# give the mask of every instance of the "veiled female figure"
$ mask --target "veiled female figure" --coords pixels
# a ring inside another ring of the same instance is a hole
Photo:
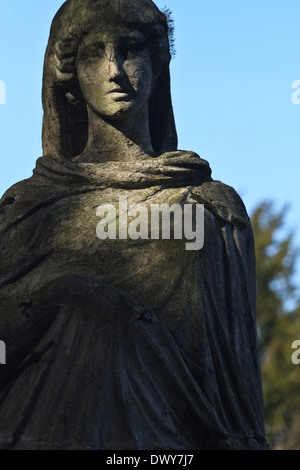
[[[192,152],[178,151],[170,92],[168,26],[166,16],[149,0],[67,0],[54,18],[45,59],[43,90],[44,121],[43,132],[44,155],[38,161],[32,177],[13,186],[2,196],[0,208],[0,337],[7,345],[7,365],[0,370],[0,449],[159,449],[190,450],[213,449],[265,449],[262,388],[256,340],[254,248],[251,227],[244,205],[233,189],[212,179],[208,163]],[[107,204],[116,206],[125,196],[131,204],[143,204],[147,209],[153,204],[204,204],[205,243],[201,250],[186,250],[186,239],[148,239],[144,237],[100,240],[96,235],[97,207]]]

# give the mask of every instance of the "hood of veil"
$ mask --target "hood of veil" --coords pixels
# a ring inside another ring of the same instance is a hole
[[[153,148],[159,155],[165,152],[170,152],[177,149],[177,136],[171,99],[169,63],[171,59],[168,32],[168,22],[165,14],[161,12],[151,0],[67,0],[58,11],[52,22],[48,44],[45,56],[42,94],[44,114],[43,121],[43,155],[49,156],[56,159],[65,159],[70,160],[83,151],[86,145],[88,133],[88,120],[86,106],[82,98],[76,72],[75,60],[79,41],[92,30],[96,29],[101,30],[106,23],[113,21],[120,22],[141,30],[149,41],[151,48],[155,47],[155,57],[152,56],[152,65],[159,58],[159,68],[157,72],[152,94],[149,103],[149,115],[150,131]],[[57,68],[58,59],[62,61],[63,67]]]

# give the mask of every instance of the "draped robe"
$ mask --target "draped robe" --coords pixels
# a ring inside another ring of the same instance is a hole
[[[98,449],[103,450],[148,449],[191,450],[214,449],[265,449],[262,388],[256,341],[254,244],[250,222],[242,201],[233,189],[212,179],[208,163],[191,152],[171,152],[156,158],[146,158],[135,163],[104,162],[100,163],[78,163],[45,157],[39,158],[32,177],[13,186],[5,193],[0,204],[0,339],[6,343],[8,364],[0,367],[0,449]],[[185,240],[100,240],[96,235],[98,206],[108,203],[117,204],[120,196],[127,196],[129,204],[204,204],[204,246],[200,250],[186,251]]]

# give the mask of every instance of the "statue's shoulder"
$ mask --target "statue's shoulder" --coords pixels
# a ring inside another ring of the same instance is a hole
[[[217,180],[211,180],[205,182],[202,184],[193,188],[192,192],[194,197],[199,203],[203,203],[206,209],[214,213],[225,222],[229,222],[238,226],[243,226],[249,223],[249,218],[244,204],[241,198],[234,188]]]
[[[3,195],[0,200],[0,228],[4,229],[6,225],[22,217],[26,213],[30,210],[34,203],[37,199],[38,195],[37,193],[40,193],[40,188],[36,187],[33,183],[33,178],[32,177],[18,182],[9,188]]]

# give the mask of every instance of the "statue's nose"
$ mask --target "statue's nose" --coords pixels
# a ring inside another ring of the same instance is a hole
[[[121,56],[118,52],[118,51],[112,48],[108,48],[106,56],[107,56],[108,63],[109,79],[113,79],[120,76],[124,74],[123,61]]]

